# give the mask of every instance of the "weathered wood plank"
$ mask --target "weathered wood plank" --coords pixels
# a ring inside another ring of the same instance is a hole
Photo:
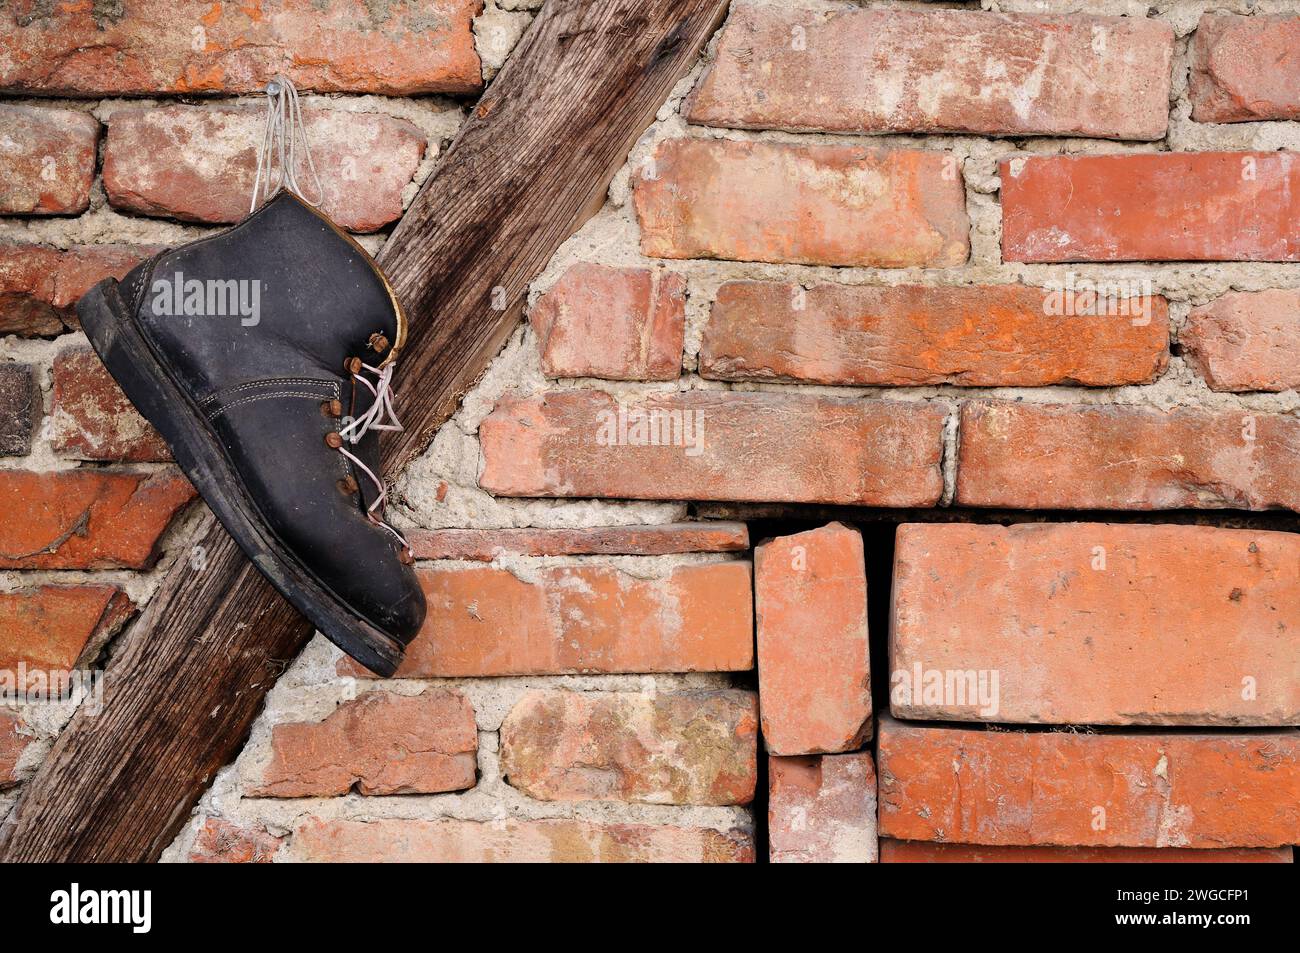
[[[408,430],[385,451],[389,474],[421,450],[500,347],[519,318],[527,286],[566,238],[600,206],[613,171],[692,62],[725,11],[726,0],[548,0],[505,67],[499,73],[383,251],[381,260],[411,318],[410,334],[399,366],[401,415]],[[150,861],[169,843],[218,769],[237,753],[276,676],[311,636],[311,627],[280,599],[209,516],[193,543],[204,547],[207,567],[198,572],[184,558],[174,566],[140,618],[131,626],[106,670],[105,708],[95,717],[81,710],[70,721],[5,826],[0,853],[2,861]]]

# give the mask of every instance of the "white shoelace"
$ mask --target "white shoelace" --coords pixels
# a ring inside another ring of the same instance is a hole
[[[375,374],[376,384],[360,373],[352,373],[352,379],[367,388],[373,396],[372,404],[365,413],[352,419],[348,425],[340,429],[339,433],[346,443],[356,444],[368,431],[400,431],[404,429],[397,417],[392,402],[391,380],[395,367],[395,361],[380,369],[362,362],[361,371]],[[402,534],[376,514],[382,511],[387,498],[387,490],[384,481],[344,446],[340,446],[338,450],[372,481],[378,494],[366,511],[371,521],[389,531],[404,547],[409,549],[409,545]]]
[[[250,205],[250,213],[282,188],[290,190],[312,206],[318,206],[324,198],[323,189],[310,149],[297,90],[289,79],[281,74],[276,76],[266,87],[267,107],[263,140],[259,149],[257,172]],[[298,156],[299,140],[303,159],[315,186],[315,201],[306,196],[298,180]]]

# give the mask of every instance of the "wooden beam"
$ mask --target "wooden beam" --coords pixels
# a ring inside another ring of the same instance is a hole
[[[390,475],[421,450],[494,356],[518,321],[527,287],[564,240],[601,206],[610,178],[722,18],[727,0],[547,0],[502,71],[496,77],[383,250],[381,260],[412,322],[399,366],[400,412],[407,431],[384,451]],[[209,516],[191,544],[202,547],[202,560],[179,559],[143,613],[122,638],[105,674],[105,704],[98,716],[80,709],[65,728],[0,834],[0,861],[152,861],[169,844],[218,769],[238,753],[274,679],[311,636],[311,627],[278,597]]]

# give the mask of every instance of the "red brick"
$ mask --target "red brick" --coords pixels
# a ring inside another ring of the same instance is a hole
[[[962,10],[864,9],[846,4],[812,10],[746,3],[733,6],[713,63],[687,109],[692,122],[732,127],[841,132],[970,132],[1000,135],[1078,135],[1122,139],[1160,139],[1167,127],[1173,31],[1167,23],[1138,17],[1024,15]]]
[[[624,801],[663,804],[733,805],[749,803],[754,796],[757,772],[757,705],[753,693],[736,690],[648,694],[629,692],[583,692],[532,690],[525,694],[505,718],[500,732],[501,770],[509,784],[529,797],[549,801]]]
[[[65,569],[146,568],[153,560],[158,541],[176,513],[196,495],[187,480],[172,471],[142,473],[89,469],[46,472],[0,470],[0,506],[7,517],[0,524],[0,569]]]
[[[245,6],[214,4],[206,0],[134,0],[103,16],[91,16],[89,9],[75,3],[34,7],[29,3],[0,10],[0,32],[11,38],[13,54],[0,61],[0,88],[83,95],[262,92],[270,76],[283,72],[302,89],[405,95],[426,92],[467,93],[481,88],[480,65],[471,31],[472,20],[483,8],[482,0],[395,0],[378,6],[359,0],[334,0],[326,6],[312,0],[272,0]]]
[[[896,533],[891,634],[891,710],[896,717],[1021,723],[1282,726],[1300,721],[1300,535],[1199,526],[1082,523],[981,525],[902,524]]]
[[[733,281],[720,286],[700,349],[700,375],[709,379],[802,381],[825,384],[907,386],[947,383],[968,386],[1034,386],[1068,383],[1102,386],[1150,382],[1164,370],[1168,357],[1168,310],[1164,297],[1122,298],[1012,285],[938,287],[817,285],[806,289],[797,284],[760,281]]]
[[[91,661],[136,608],[120,589],[112,585],[43,586],[0,593],[0,671],[17,673],[21,665],[33,677],[23,688],[44,695],[41,672],[59,676]]]
[[[955,502],[962,505],[1041,509],[1178,509],[1183,508],[1300,509],[1300,422],[1290,415],[1192,409],[1163,410],[1131,405],[1047,405],[973,400],[962,409]]]
[[[1300,16],[1282,14],[1245,16],[1208,13],[1202,15],[1191,44],[1191,68],[1189,84],[1193,120],[1218,123],[1275,119],[1280,120],[1300,119]]]
[[[769,758],[769,832],[770,860],[774,863],[868,863],[877,861],[876,776],[870,751],[850,754]]]
[[[1095,847],[1047,847],[992,846],[892,840],[882,838],[880,842],[880,862],[886,863],[1293,863],[1292,848],[1226,848],[1222,849]]]
[[[94,177],[99,124],[90,114],[81,111],[0,103],[0,128],[4,128],[4,148],[0,150],[0,214],[40,215],[80,213],[88,208],[90,188]],[[0,11],[0,25],[6,15]]]
[[[1257,292],[1230,292],[1205,305],[1192,309],[1180,336],[1188,360],[1213,390],[1234,392],[1257,391],[1279,391],[1300,388],[1300,370],[1294,357],[1300,344],[1300,291],[1288,289]]]
[[[866,607],[867,591],[862,534],[837,522],[822,528],[772,540],[757,547],[755,554],[755,593],[761,721],[766,749],[773,754],[790,755],[848,751],[859,747],[871,734],[871,691]]]
[[[53,400],[51,418],[50,440],[55,451],[65,456],[83,460],[140,462],[171,460],[170,454],[162,439],[135,409],[90,346],[74,346],[62,349],[56,356],[53,365]]]
[[[1002,248],[1005,261],[1029,262],[1124,261],[1159,260],[1300,261],[1300,237],[1295,224],[1300,218],[1300,162],[1294,152],[1252,152],[1222,152],[1076,156],[1021,157],[1003,161],[1001,168],[1003,220]]]
[[[30,452],[34,426],[43,413],[43,398],[36,382],[33,365],[18,363],[0,363],[0,456],[24,456]]]
[[[208,223],[234,223],[248,215],[248,202],[255,180],[263,111],[261,107],[168,106],[119,108],[110,116],[102,179],[111,204],[120,210]],[[402,191],[411,180],[427,145],[423,134],[407,121],[377,114],[308,108],[304,112],[305,126],[324,191],[321,207],[339,226],[358,232],[375,231],[402,215]],[[314,180],[304,171],[301,179],[308,198],[317,199]]]
[[[680,377],[685,327],[686,280],[683,276],[656,268],[620,268],[584,263],[570,267],[551,290],[544,294],[530,313],[530,321],[539,340],[543,372],[549,377],[591,377],[616,380],[673,380]]]
[[[469,560],[488,562],[503,556],[590,555],[661,555],[697,552],[724,552],[743,551],[749,549],[749,536],[745,523],[721,521],[702,521],[665,524],[572,528],[464,529],[414,530],[405,534],[417,559]]]
[[[614,568],[590,566],[540,568],[526,576],[506,569],[440,567],[419,572],[429,607],[427,619],[397,672],[396,677],[469,677],[571,673],[622,673],[749,670],[754,665],[750,567],[745,561],[681,566],[656,579],[639,578]],[[342,674],[368,675],[357,663],[346,660],[339,665]]]
[[[305,860],[316,862],[370,863],[375,862],[438,863],[495,862],[504,863],[637,863],[660,862],[683,863],[752,863],[755,855],[752,835],[745,831],[642,824],[602,824],[570,819],[527,820],[516,819],[488,822],[457,820],[324,820],[309,818],[295,830],[292,849]]]
[[[199,832],[188,859],[192,863],[271,863],[275,854],[283,844],[283,838],[277,837],[260,828],[245,828],[219,818],[207,818]]]
[[[74,305],[83,293],[105,277],[121,278],[137,264],[158,250],[148,246],[119,245],[75,246],[65,251],[34,244],[0,244],[0,335],[14,334],[30,337],[56,335],[78,326]]]
[[[943,426],[949,407],[941,403],[844,400],[807,395],[704,391],[650,394],[621,404],[602,391],[553,391],[539,396],[506,396],[480,426],[480,436],[486,463],[479,482],[485,490],[503,496],[601,497],[645,499],[855,503],[890,506],[933,506],[942,494],[941,452]],[[663,433],[656,446],[649,440]]]
[[[17,715],[0,710],[0,791],[15,785],[18,779],[17,765],[25,751],[34,739]]]
[[[355,789],[362,795],[424,794],[473,788],[476,780],[477,732],[474,711],[468,700],[460,693],[431,689],[418,696],[406,696],[374,691],[342,704],[323,721],[279,724],[272,727],[272,758],[257,781],[248,786],[250,796],[289,798],[344,795]]]
[[[980,844],[1220,848],[1285,846],[1300,838],[1300,732],[1290,730],[1244,733],[1099,734],[971,730],[906,724],[881,716],[879,732],[880,834],[893,838]]]
[[[642,231],[641,248],[646,256],[664,258],[708,258],[870,267],[951,266],[965,264],[970,249],[963,179],[956,158],[941,152],[889,150],[854,145],[801,145],[707,139],[671,139],[659,144],[651,165],[642,169],[635,185],[635,204]]]

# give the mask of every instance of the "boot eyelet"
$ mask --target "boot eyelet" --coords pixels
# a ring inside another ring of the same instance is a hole
[[[336,485],[340,492],[346,496],[353,496],[358,492],[359,486],[357,482],[353,477],[349,475],[339,480]]]
[[[344,439],[339,432],[330,432],[325,437],[325,442],[331,449],[338,449],[342,447],[344,443]]]
[[[381,353],[387,349],[389,345],[389,341],[382,333],[376,332],[370,336],[368,343],[369,347],[377,353]]]
[[[360,373],[364,364],[359,357],[348,357],[344,363],[344,368],[349,374],[356,375]]]
[[[321,405],[321,411],[323,415],[336,418],[342,417],[343,413],[343,407],[341,401],[337,400],[324,401]]]
[[[399,555],[399,560],[402,564],[407,565],[413,564],[415,560],[412,550],[408,547],[403,547]]]

